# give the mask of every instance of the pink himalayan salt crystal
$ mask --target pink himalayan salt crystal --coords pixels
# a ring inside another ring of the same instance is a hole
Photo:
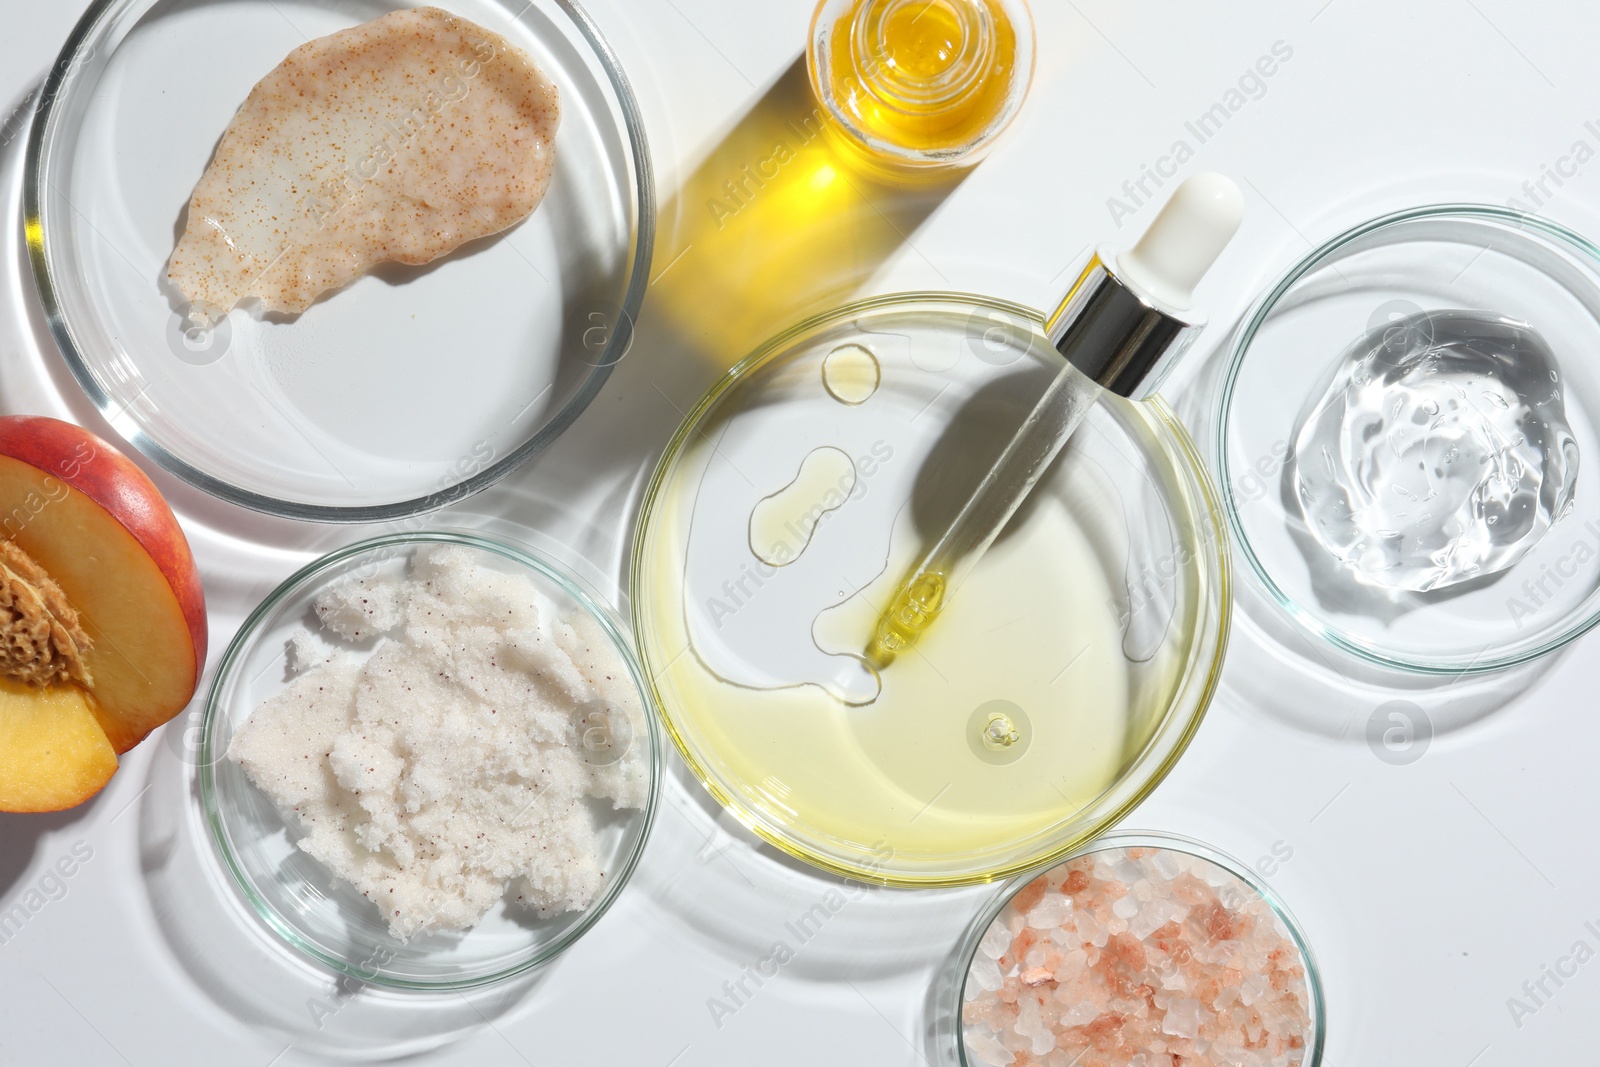
[[[1019,890],[987,931],[964,993],[963,1032],[969,1062],[993,1067],[1301,1067],[1312,1027],[1304,962],[1282,922],[1263,898],[1233,874],[1208,861],[1170,849],[1105,849],[1054,868]]]

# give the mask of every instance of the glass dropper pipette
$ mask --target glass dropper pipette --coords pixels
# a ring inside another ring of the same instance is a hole
[[[1242,197],[1235,183],[1218,173],[1202,172],[1181,183],[1133,249],[1116,254],[1104,250],[1095,254],[1046,324],[1046,335],[1065,360],[1059,372],[950,526],[909,573],[881,618],[866,651],[867,660],[883,669],[932,624],[1104,391],[1139,400],[1152,394],[1178,355],[1190,345],[1204,320],[1191,312],[1193,290],[1235,233],[1242,216]]]

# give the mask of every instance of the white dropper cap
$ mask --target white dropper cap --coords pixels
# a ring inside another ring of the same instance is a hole
[[[1190,309],[1194,289],[1237,231],[1243,215],[1243,199],[1239,188],[1230,178],[1215,172],[1201,172],[1191,176],[1179,185],[1136,245],[1116,256],[1116,272],[1121,281],[1162,307],[1181,312]]]

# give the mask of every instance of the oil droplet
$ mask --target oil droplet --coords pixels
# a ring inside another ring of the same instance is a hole
[[[830,395],[845,404],[859,405],[874,395],[881,381],[881,368],[876,356],[866,347],[854,342],[835,347],[823,360],[822,371],[823,384]]]
[[[1032,738],[1031,722],[1021,707],[1010,700],[996,699],[981,704],[968,720],[967,728],[969,748],[981,761],[995,765],[1006,765],[1016,762],[1026,753]]]
[[[854,462],[845,452],[829,445],[812,450],[803,460],[795,478],[787,485],[758,502],[751,513],[749,527],[750,548],[757,557],[771,566],[780,567],[793,562],[804,552],[822,518],[845,503],[856,486],[857,478]]]
[[[816,682],[835,699],[849,707],[863,707],[875,703],[882,691],[881,676],[876,668],[862,657],[850,654],[829,655],[831,672]]]

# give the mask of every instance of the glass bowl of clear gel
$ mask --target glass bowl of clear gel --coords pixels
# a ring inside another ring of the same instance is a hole
[[[496,482],[555,439],[589,405],[629,346],[649,275],[656,207],[644,129],[628,80],[592,19],[571,0],[460,0],[449,8],[525,52],[558,87],[561,111],[554,173],[546,199],[523,223],[418,268],[385,263],[292,318],[237,308],[210,331],[190,328],[164,281],[193,189],[233,116],[257,82],[303,42],[374,19],[403,4],[253,0],[192,4],[134,0],[96,0],[85,12],[45,80],[28,143],[24,197],[25,232],[45,322],[81,388],[116,430],[164,468],[213,495],[259,511],[302,519],[369,523],[433,510]],[[356,169],[400,127],[387,119],[348,151]],[[397,122],[409,122],[415,102],[392,100]]]
[[[1446,205],[1399,212],[1356,227],[1309,253],[1266,292],[1237,331],[1220,384],[1214,450],[1227,519],[1252,576],[1294,623],[1345,651],[1386,667],[1436,676],[1501,670],[1558,649],[1600,621],[1600,339],[1600,252],[1588,240],[1548,220],[1490,206]]]
[[[640,517],[632,573],[635,634],[664,724],[695,775],[735,817],[770,843],[818,867],[863,880],[903,886],[955,885],[999,879],[1065,854],[1104,831],[1152,791],[1184,751],[1214,692],[1229,626],[1228,556],[1219,507],[1187,435],[1164,404],[1107,400],[1098,405],[984,559],[911,652],[878,671],[863,656],[892,587],[964,502],[1059,368],[1036,313],[979,297],[912,293],[853,304],[785,331],[724,375],[686,419],[657,468]]]

